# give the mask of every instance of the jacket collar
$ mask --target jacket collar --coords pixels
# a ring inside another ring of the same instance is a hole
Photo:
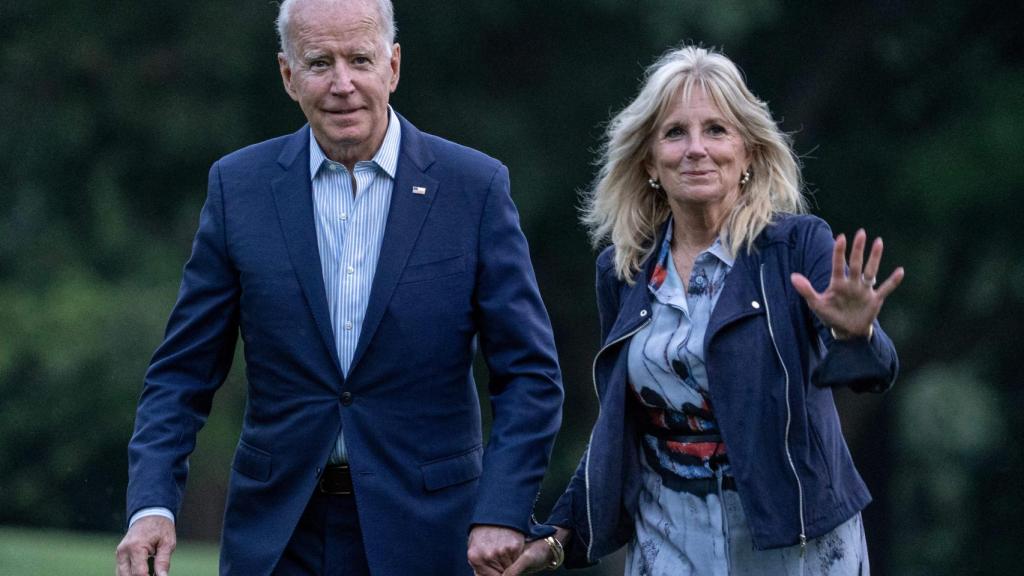
[[[720,296],[712,313],[705,336],[705,345],[724,326],[747,315],[763,313],[764,305],[760,287],[760,253],[771,241],[763,231],[755,241],[755,249],[753,253],[742,249],[736,256]],[[634,331],[650,318],[653,295],[648,288],[648,281],[657,262],[658,250],[652,250],[644,262],[634,284],[619,283],[621,305],[616,320],[605,341],[606,345]],[[666,221],[658,232],[656,246],[660,246],[666,235],[670,221]]]

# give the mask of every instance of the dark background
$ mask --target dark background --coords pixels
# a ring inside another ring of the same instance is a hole
[[[404,66],[393,106],[424,130],[488,152],[507,163],[545,301],[553,319],[567,390],[565,422],[538,507],[543,518],[574,468],[597,412],[589,369],[598,341],[593,291],[593,253],[577,220],[578,192],[590,183],[603,124],[635,94],[642,70],[664,50],[685,40],[721,48],[744,70],[749,84],[794,137],[815,211],[843,233],[863,226],[886,239],[885,273],[898,264],[907,267],[906,282],[887,302],[881,318],[901,354],[902,373],[895,389],[881,398],[837,392],[848,441],[876,499],[865,515],[875,574],[1002,574],[1019,572],[1024,463],[1015,439],[1024,429],[1019,361],[1024,301],[1024,260],[1015,199],[1024,178],[1024,45],[1018,4],[985,0],[827,2],[760,0],[680,1],[547,0],[418,2],[398,0],[396,10]],[[0,525],[118,532],[124,521],[125,453],[143,373],[173,303],[202,202],[209,164],[235,148],[298,129],[305,119],[282,90],[276,64],[275,3],[267,1],[217,0],[175,2],[24,0],[0,7]],[[215,540],[245,393],[240,360],[221,392],[195,455],[179,537]],[[613,575],[616,560],[587,573]]]

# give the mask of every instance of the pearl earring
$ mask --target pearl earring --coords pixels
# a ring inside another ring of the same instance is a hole
[[[661,189],[661,185],[659,181],[657,179],[653,178],[649,178],[648,181],[649,186],[653,189],[657,190]]]
[[[743,174],[739,183],[742,186],[746,185],[750,180],[751,178],[751,172],[748,168]]]

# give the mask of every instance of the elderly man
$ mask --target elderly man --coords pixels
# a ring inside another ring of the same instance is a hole
[[[303,110],[309,124],[292,134],[239,150],[214,163],[196,237],[165,338],[148,369],[129,448],[128,531],[117,550],[119,576],[144,575],[151,555],[158,575],[168,572],[189,457],[217,390],[228,372],[239,332],[244,342],[248,388],[244,425],[233,462],[222,537],[221,573],[236,575],[499,575],[519,554],[560,419],[562,392],[552,334],[511,198],[506,167],[485,155],[418,131],[387,104],[399,81],[401,50],[395,42],[392,8],[388,0],[286,0],[280,5],[278,62],[285,89]],[[485,449],[471,363],[478,344],[488,365],[493,426]]]

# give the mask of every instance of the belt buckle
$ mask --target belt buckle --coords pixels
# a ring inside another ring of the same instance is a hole
[[[347,464],[331,466],[326,468],[318,481],[318,487],[321,493],[332,495],[353,495],[353,490],[350,471]]]

